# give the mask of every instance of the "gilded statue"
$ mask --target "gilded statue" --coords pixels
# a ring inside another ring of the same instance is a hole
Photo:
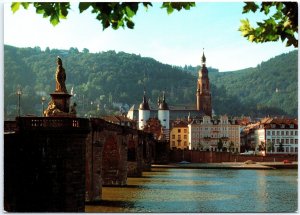
[[[64,69],[62,65],[62,61],[58,56],[57,60],[57,64],[56,77],[56,88],[55,92],[62,92],[67,93],[67,90],[65,84],[66,78],[66,74]]]
[[[54,102],[55,101],[50,101],[48,105],[48,107],[44,112],[44,116],[48,117],[51,116],[56,115],[64,112],[62,112],[62,111],[58,109]]]

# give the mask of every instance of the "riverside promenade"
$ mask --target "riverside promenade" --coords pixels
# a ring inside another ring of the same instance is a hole
[[[152,164],[153,169],[154,168],[172,168],[193,169],[242,169],[257,170],[261,169],[262,170],[283,169],[297,169],[298,167],[298,162],[287,163],[279,162],[252,162],[254,163],[248,162],[250,163],[244,162],[234,162],[212,163],[191,163],[184,161],[177,163],[172,163],[164,165],[156,164]]]

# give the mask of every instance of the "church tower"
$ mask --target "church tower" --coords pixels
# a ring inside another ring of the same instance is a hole
[[[211,94],[210,89],[208,71],[206,67],[206,58],[203,50],[202,63],[202,67],[199,71],[197,85],[196,100],[197,98],[197,110],[204,113],[205,115],[212,116]]]
[[[145,126],[147,121],[150,117],[150,108],[148,102],[146,98],[146,91],[144,90],[143,102],[140,104],[139,109],[139,115],[138,128],[139,130],[143,130]]]
[[[163,127],[163,128],[168,130],[169,128],[169,121],[170,121],[168,104],[166,103],[165,96],[165,92],[163,92],[163,98],[161,102],[159,98],[158,115],[158,119],[160,120],[161,124]]]

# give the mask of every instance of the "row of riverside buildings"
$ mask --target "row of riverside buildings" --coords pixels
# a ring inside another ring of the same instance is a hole
[[[248,151],[253,151],[263,153],[282,153],[293,154],[298,153],[298,124],[297,119],[281,118],[265,118],[253,123],[249,117],[237,118],[238,117],[230,118],[225,115],[219,117],[213,116],[210,87],[208,72],[206,65],[206,58],[203,52],[202,59],[202,66],[198,74],[196,94],[196,107],[169,107],[166,101],[165,93],[163,92],[162,97],[158,97],[157,109],[150,108],[145,90],[142,102],[138,107],[134,105],[130,108],[126,116],[116,116],[105,119],[119,124],[127,124],[141,130],[151,132],[157,140],[164,141],[168,141],[171,149],[181,149],[211,151],[228,151],[238,153]]]

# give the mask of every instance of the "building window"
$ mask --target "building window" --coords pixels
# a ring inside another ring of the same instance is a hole
[[[267,131],[267,135],[270,136],[270,131]]]
[[[298,147],[295,147],[295,152],[298,152]]]
[[[298,144],[298,139],[295,139],[295,144]]]
[[[184,133],[187,133],[187,129],[184,129]]]
[[[293,131],[290,131],[290,134],[291,136],[295,134],[294,133]]]
[[[281,136],[284,136],[284,131],[281,131]]]
[[[289,139],[286,139],[286,144],[289,144]]]
[[[286,136],[290,135],[289,134],[289,131],[286,131]]]
[[[290,144],[294,144],[294,139],[290,139]]]
[[[279,130],[278,132],[277,130],[277,136],[281,135],[280,134]]]
[[[286,148],[285,152],[289,152],[289,147],[286,147]]]
[[[295,135],[298,135],[298,131],[295,131]]]
[[[279,139],[276,139],[276,143],[279,144]]]
[[[181,133],[181,129],[178,129],[178,133]]]
[[[187,139],[187,135],[184,135],[184,139]]]
[[[272,135],[274,136],[275,135],[275,131],[272,131]]]
[[[290,147],[290,152],[294,152],[294,147]]]
[[[173,133],[172,138],[173,139],[175,139],[175,135]]]
[[[290,128],[294,128],[294,124],[292,124],[291,123]]]

